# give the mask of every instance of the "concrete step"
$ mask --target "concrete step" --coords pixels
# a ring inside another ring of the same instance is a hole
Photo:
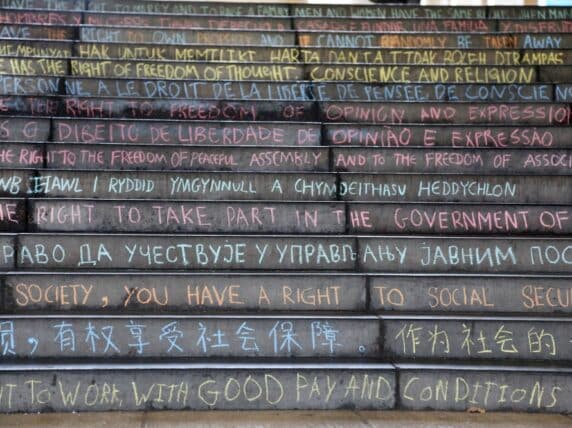
[[[572,423],[572,417],[563,415],[540,415],[520,413],[473,413],[412,411],[362,411],[341,410],[337,411],[278,411],[237,412],[223,411],[213,412],[165,411],[84,413],[78,414],[34,414],[0,415],[0,425],[6,428],[75,428],[79,426],[86,428],[229,428],[289,428],[293,426],[304,428],[343,428],[347,427],[366,428],[536,428],[541,426],[545,428],[569,428]]]

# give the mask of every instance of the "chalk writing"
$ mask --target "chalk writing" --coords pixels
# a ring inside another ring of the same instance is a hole
[[[516,410],[564,413],[571,408],[572,376],[567,368],[519,369],[521,363],[567,363],[572,350],[568,319],[553,317],[572,313],[571,265],[572,89],[572,13],[569,8],[426,8],[413,6],[283,5],[143,1],[0,0],[0,149],[0,256],[1,286],[0,355],[6,366],[0,376],[0,412],[165,409],[376,409],[392,408]],[[254,364],[154,367],[142,378],[137,369],[42,366],[44,362],[63,357],[63,362],[211,357],[244,358],[354,358],[393,362],[392,366],[299,365],[263,370]],[[513,363],[516,367],[441,365],[445,362]],[[37,359],[37,370],[19,370],[15,362]]]
[[[190,44],[221,45],[233,45],[246,46],[250,45],[271,46],[294,46],[295,33],[287,31],[274,31],[270,32],[233,30],[229,31],[210,30],[156,29],[152,28],[146,29],[115,27],[105,27],[85,26],[80,28],[80,40],[91,42],[119,42],[142,43],[173,44],[185,45]]]
[[[568,49],[572,43],[572,37],[568,34],[528,34],[524,35],[516,34],[470,34],[461,33],[438,35],[434,33],[405,32],[372,34],[367,32],[359,33],[338,31],[330,33],[326,32],[299,32],[299,44],[303,47],[356,48],[436,48],[473,49],[485,48],[500,49]]]
[[[311,82],[235,82],[183,81],[161,80],[95,79],[67,77],[65,84],[65,90],[68,95],[81,96],[119,96],[152,98],[195,99],[238,100],[274,100],[309,101],[314,99]]]
[[[254,62],[270,62],[315,64],[328,63],[358,64],[363,63],[374,65],[394,64],[409,65],[448,65],[469,66],[490,65],[505,66],[548,65],[571,64],[572,58],[568,50],[526,50],[522,51],[506,49],[501,50],[447,49],[418,51],[413,49],[337,48],[303,48],[285,47],[281,48],[228,46],[222,47],[217,46],[137,44],[113,43],[79,43],[74,46],[74,52],[81,58],[107,60],[113,59],[126,60],[146,59],[150,60],[209,61],[237,63]],[[51,53],[61,56],[61,47],[43,47],[37,46],[26,48],[14,45],[9,45],[0,51],[5,55],[18,52],[30,55],[38,52]]]
[[[102,172],[58,171],[42,170],[40,174],[29,178],[22,186],[21,178],[12,178],[12,174],[8,175],[3,188],[13,196],[24,190],[30,195],[52,197],[68,197],[125,199],[126,198],[163,198],[167,196],[176,199],[246,200],[334,200],[336,196],[335,174],[318,173],[304,174],[299,173],[257,174],[219,172],[215,173],[193,173],[141,172],[135,171],[127,172]]]
[[[41,116],[52,116],[58,114],[60,105],[58,97],[36,97],[14,96],[2,96],[0,99],[0,114],[5,115],[18,115]]]
[[[141,409],[158,408],[187,409],[259,409],[268,408],[297,409],[326,408],[335,409],[349,406],[367,409],[391,409],[395,403],[395,373],[389,366],[378,366],[374,369],[353,369],[347,370],[331,369],[326,365],[322,370],[300,368],[292,371],[248,369],[216,369],[208,373],[191,370],[150,370],[145,377],[137,376],[135,371],[114,371],[93,373],[62,371],[49,371],[32,374],[25,372],[3,373],[1,379],[6,391],[0,403],[3,412],[14,412],[29,409],[40,411],[49,408],[60,411],[82,410]]]
[[[422,277],[372,277],[370,284],[371,305],[373,309],[391,311],[433,311],[444,312],[531,313],[569,313],[572,309],[572,288],[565,278],[519,278],[503,277],[499,278],[451,277],[423,278]]]
[[[513,150],[507,149],[500,153],[494,150],[481,149],[478,153],[471,149],[458,148],[453,151],[443,148],[433,150],[429,148],[407,149],[393,149],[369,147],[364,149],[360,149],[355,148],[335,148],[333,154],[334,170],[346,172],[450,172],[490,174],[517,174],[515,173],[546,175],[565,175],[572,167],[572,155],[569,151],[549,150],[529,150],[525,149]]]
[[[353,201],[414,201],[433,202],[437,201],[458,202],[464,201],[495,202],[515,202],[555,203],[567,203],[564,190],[567,185],[568,177],[553,177],[545,176],[542,180],[554,189],[558,189],[559,194],[553,196],[545,195],[541,187],[536,187],[534,183],[538,182],[538,178],[531,176],[447,176],[397,175],[385,175],[381,174],[367,175],[348,173],[343,173],[339,191],[342,200]]]
[[[555,86],[555,100],[558,101],[570,101],[572,98],[572,85],[566,84],[560,84]]]
[[[400,396],[404,408],[411,409],[446,409],[464,410],[474,406],[491,410],[501,410],[516,409],[532,412],[558,412],[569,404],[567,396],[571,386],[568,375],[554,372],[548,373],[537,373],[533,371],[521,372],[505,372],[498,370],[477,370],[473,371],[453,370],[428,371],[424,372],[417,370],[406,370],[400,378]]]
[[[399,126],[386,125],[382,127],[363,124],[358,126],[350,124],[344,125],[326,124],[325,141],[332,145],[355,145],[385,148],[412,147],[428,147],[485,148],[548,148],[571,147],[567,139],[570,134],[569,127],[511,127],[490,125],[485,127],[481,126],[461,127],[452,125],[434,126],[417,125]]]
[[[196,15],[223,15],[235,17],[242,16],[278,16],[289,17],[289,9],[287,5],[269,4],[261,4],[257,5],[249,4],[228,4],[222,3],[206,4],[187,2],[171,2],[166,4],[160,1],[146,1],[144,4],[136,1],[124,1],[119,4],[113,1],[103,0],[105,1],[91,2],[88,5],[88,10],[97,11],[128,12],[155,14]]]
[[[569,326],[560,321],[521,321],[499,320],[492,321],[476,320],[447,320],[433,321],[421,319],[409,320],[401,320],[383,319],[386,336],[392,339],[384,341],[384,351],[399,359],[421,359],[425,358],[444,359],[488,359],[517,360],[563,360],[570,351],[571,344],[570,339]]]
[[[0,75],[0,95],[55,95],[59,93],[59,89],[63,79],[59,77],[26,77],[6,75]]]
[[[293,15],[296,17],[313,17],[336,18],[344,17],[361,18],[407,19],[416,18],[447,19],[445,18],[463,19],[486,18],[485,9],[475,8],[457,7],[453,9],[449,9],[445,7],[436,7],[426,8],[411,6],[400,7],[377,5],[373,6],[365,5],[348,6],[342,5],[293,5]]]
[[[568,105],[562,104],[536,104],[518,103],[506,104],[502,103],[488,104],[468,104],[404,103],[364,103],[350,102],[342,103],[330,102],[328,103],[320,103],[320,115],[322,120],[326,122],[353,122],[399,124],[406,123],[454,123],[485,124],[490,123],[548,125],[565,125],[571,122],[572,111]]]
[[[67,61],[63,59],[58,59],[42,58],[38,59],[28,58],[22,58],[0,57],[0,74],[11,74],[26,75],[30,76],[35,75],[57,75],[61,76],[67,74]]]
[[[531,21],[521,20],[499,20],[498,23],[500,32],[520,33],[518,32],[527,33],[568,33],[572,31],[572,21],[568,20],[535,20]],[[563,9],[562,12],[567,13]]]
[[[310,174],[296,174],[280,173],[276,175],[233,173],[187,173],[135,172],[129,173],[115,172],[55,171],[45,170],[22,184],[21,179],[6,178],[4,189],[14,195],[24,190],[29,194],[37,196],[57,197],[128,198],[158,198],[167,195],[172,198],[203,199],[208,195],[208,199],[297,200],[331,200],[339,196],[344,201],[441,201],[444,197],[449,201],[466,201],[561,204],[571,203],[565,196],[569,177],[544,176],[541,181],[532,176],[453,176],[433,179],[413,174],[395,176],[343,173],[341,182],[336,186],[333,174],[320,173]],[[558,194],[547,194],[541,190],[549,186],[556,190]]]
[[[0,151],[0,165],[4,168],[15,168],[38,167],[42,167],[44,163],[44,154],[42,144],[34,144],[17,143],[13,144],[2,144]]]
[[[101,118],[126,117],[131,118],[161,118],[181,120],[226,120],[230,121],[243,120],[252,121],[256,120],[309,121],[314,120],[315,114],[315,104],[308,102],[233,101],[166,100],[151,100],[98,98],[75,98],[69,97],[62,100],[62,108],[65,116],[74,117]],[[553,115],[560,118],[563,113],[556,111]]]
[[[118,147],[100,144],[100,145],[91,144],[87,147],[74,144],[49,144],[46,151],[47,167],[65,169],[77,168],[95,170],[103,167],[118,170],[145,170],[230,171],[284,172],[299,171],[315,172],[320,171],[328,171],[329,159],[327,149],[310,148],[304,149],[284,149],[237,147],[218,148],[201,146],[194,149],[187,149],[169,146],[154,147],[134,145],[129,147]],[[0,150],[0,165],[2,160],[2,150]],[[23,159],[36,159],[30,156]],[[13,153],[8,151],[7,156]]]
[[[26,193],[26,184],[29,180],[31,176],[31,171],[21,170],[0,169],[0,196],[7,197],[24,196]]]
[[[323,18],[319,19],[305,18],[297,18],[294,22],[295,29],[302,31],[324,31],[361,32],[380,33],[397,32],[465,32],[469,33],[474,32],[492,32],[496,30],[491,22],[482,19],[474,20],[461,20],[457,19],[453,20],[446,19],[438,20],[433,19],[429,20],[420,19],[416,20],[369,19],[365,20],[355,19],[347,19]],[[546,26],[545,32],[552,27]]]
[[[483,238],[443,238],[414,237],[410,238],[359,238],[360,250],[359,259],[360,267],[366,271],[378,271],[397,272],[406,269],[412,272],[502,273],[569,273],[571,261],[569,252],[572,248],[567,239]]]
[[[506,102],[523,101],[552,101],[552,87],[546,84],[526,85],[514,84],[510,85],[416,84],[391,84],[385,85],[365,84],[357,82],[312,83],[306,82],[231,82],[144,80],[81,78],[66,78],[65,87],[68,95],[81,96],[96,96],[143,97],[164,98],[244,100],[264,100],[268,99],[302,101],[318,99],[324,101],[338,100],[369,101],[422,101],[435,100],[452,102],[461,101],[502,101]],[[565,90],[559,91],[562,95]]]
[[[0,24],[0,36],[4,39],[38,39],[61,40],[74,40],[75,36],[75,28],[71,26],[54,26],[56,25],[47,26],[40,24]]]
[[[570,234],[572,212],[569,207],[506,206],[498,205],[488,205],[476,207],[469,205],[461,205],[457,204],[453,207],[445,205],[434,205],[410,204],[397,206],[380,204],[372,205],[354,204],[349,207],[350,229],[353,233],[422,233],[473,234],[519,234],[524,233],[547,234]]]
[[[529,50],[521,51],[505,49],[501,50],[449,49],[429,49],[421,51],[412,49],[381,49],[361,48],[357,49],[345,48],[319,48],[315,49],[301,49],[295,52],[290,49],[286,49],[274,51],[271,56],[284,62],[301,61],[307,64],[332,63],[345,64],[360,64],[365,63],[373,65],[444,65],[473,66],[485,65],[508,66],[545,65],[569,64],[572,60],[568,51],[560,50],[551,50],[547,51]],[[426,75],[420,74],[420,78]]]
[[[206,29],[229,30],[287,30],[291,29],[291,24],[288,19],[273,17],[267,17],[263,20],[250,18],[234,18],[214,16],[205,17],[197,16],[150,15],[99,13],[85,13],[85,20],[86,24],[96,26],[106,26],[153,27],[160,27],[184,29]]]
[[[14,236],[7,234],[2,234],[0,237],[0,270],[6,271],[14,269],[15,264],[15,255],[16,257],[14,242]]]
[[[389,84],[379,85],[354,82],[337,82],[335,83],[314,83],[312,87],[317,99],[323,101],[342,100],[353,101],[417,101],[421,102],[432,100],[452,102],[463,101],[502,101],[506,102],[523,101],[551,101],[551,87],[547,85],[522,85],[518,84],[504,85],[450,84],[437,83],[433,84]]]
[[[460,66],[453,67],[449,66],[435,67],[403,66],[369,66],[347,65],[320,65],[309,67],[308,74],[309,79],[313,81],[356,81],[370,83],[463,83],[486,84],[512,84],[535,83],[536,79],[535,69],[530,67],[494,67],[478,66],[474,67]]]
[[[215,203],[211,202],[191,203],[166,203],[161,201],[149,202],[121,201],[114,202],[94,201],[49,201],[33,200],[30,206],[30,225],[41,231],[124,232],[147,232],[192,233],[196,232],[223,233],[233,232],[252,233],[343,233],[345,229],[345,207],[341,204],[303,204]],[[6,219],[16,222],[16,205],[12,203],[13,216]],[[3,220],[3,208],[0,202],[0,226]]]
[[[0,141],[26,141],[30,142],[47,141],[50,130],[50,119],[42,119],[19,117],[12,117],[8,118],[0,118]]]
[[[120,44],[94,43],[80,43],[75,46],[75,51],[78,57],[97,59],[119,59],[128,60],[139,59],[189,61],[210,61],[238,63],[253,62],[283,62],[302,63],[307,55],[302,55],[297,48],[289,47],[279,48],[230,46],[220,47],[216,46],[178,45],[135,44]]]
[[[564,19],[568,20],[572,18],[572,13],[569,8],[555,7],[537,8],[507,7],[494,7],[489,12],[489,17],[496,19],[504,19],[533,20],[537,21],[558,19],[559,20]]]
[[[123,78],[148,78],[206,80],[210,81],[231,80],[263,80],[280,81],[303,80],[303,70],[301,66],[291,65],[253,64],[206,64],[202,62],[188,62],[184,63],[174,62],[113,61],[79,60],[70,60],[72,74],[77,76],[90,77],[106,77],[111,76]]]
[[[69,10],[83,10],[83,3],[78,0],[2,0],[1,7],[21,9],[45,9],[62,11]]]
[[[177,274],[162,275],[133,273],[128,277],[120,275],[52,275],[48,277],[40,275],[7,275],[6,280],[10,310],[24,310],[29,311],[47,309],[55,311],[78,310],[90,310],[118,312],[132,311],[155,312],[182,312],[209,310],[219,311],[320,310],[356,310],[365,308],[365,279],[356,276],[330,275],[319,276],[306,274],[302,276],[282,273],[278,276],[258,275],[199,275]]]
[[[355,238],[309,237],[284,237],[280,238],[258,237],[205,237],[180,235],[175,237],[155,235],[78,236],[70,235],[40,235],[36,234],[32,236],[20,235],[18,239],[20,244],[18,260],[20,268],[43,269],[49,266],[58,269],[103,269],[126,268],[161,269],[274,269],[293,270],[297,269],[330,270],[348,270],[354,267],[356,259]]]
[[[45,57],[49,57],[66,58],[72,56],[72,50],[71,43],[67,42],[51,41],[45,41],[39,42],[24,40],[12,41],[4,40],[0,48],[0,56],[23,57],[34,57],[38,56]]]
[[[206,122],[185,123],[164,121],[112,121],[53,119],[53,132],[57,141],[67,142],[140,144],[155,144],[232,146],[236,145],[293,146],[315,146],[320,145],[320,128],[318,124],[276,123],[254,123],[247,120],[243,123],[225,122],[210,123]],[[226,114],[231,114],[236,117],[242,116],[246,117],[255,115],[256,111],[238,108],[240,105],[227,104]],[[216,105],[214,110],[200,110],[200,114],[222,114],[222,110]],[[199,115],[199,109],[194,111]]]
[[[0,335],[2,323],[10,323],[10,333],[14,338],[14,346],[1,355],[4,360],[15,357],[40,358],[51,357],[65,351],[65,358],[98,357],[138,358],[151,357],[192,357],[209,356],[282,357],[369,356],[378,353],[378,320],[374,318],[368,320],[336,319],[321,318],[313,319],[256,319],[209,318],[205,319],[161,318],[147,318],[95,319],[87,321],[82,319],[64,318],[49,321],[34,319],[0,320]],[[36,340],[32,346],[28,338],[29,334]]]
[[[0,201],[0,231],[5,232],[15,232],[24,230],[26,224],[25,207],[25,201],[22,199],[5,199],[3,197]]]
[[[32,24],[55,25],[77,25],[81,24],[81,16],[79,13],[65,12],[38,12],[28,11],[8,10],[0,11],[0,23],[15,24]]]

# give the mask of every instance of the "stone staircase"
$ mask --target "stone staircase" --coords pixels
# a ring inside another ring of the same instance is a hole
[[[500,7],[332,6],[93,0],[0,0],[0,263],[2,287],[0,303],[0,411],[5,413],[170,409],[369,409],[498,410],[567,413],[572,409],[572,234],[572,110],[572,8]]]

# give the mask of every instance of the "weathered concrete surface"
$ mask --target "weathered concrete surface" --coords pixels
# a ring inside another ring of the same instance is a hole
[[[538,415],[522,413],[498,413],[476,414],[445,412],[361,412],[345,411],[313,412],[309,411],[297,412],[269,412],[152,412],[130,413],[126,412],[67,414],[19,415],[0,415],[0,426],[7,428],[29,428],[36,427],[51,428],[92,427],[139,428],[234,427],[258,427],[289,428],[293,426],[300,427],[374,427],[395,428],[399,427],[428,428],[533,428],[541,426],[545,428],[569,428],[572,424],[572,417],[561,415]]]

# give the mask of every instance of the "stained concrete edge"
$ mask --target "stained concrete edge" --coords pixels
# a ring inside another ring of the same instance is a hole
[[[538,428],[570,428],[572,424],[572,417],[567,415],[530,414],[524,413],[494,413],[473,414],[458,412],[435,412],[423,411],[419,412],[399,411],[345,411],[334,411],[204,411],[124,412],[28,414],[0,415],[0,426],[4,428],[57,428],[90,428],[94,427],[135,428],[236,427],[270,427],[274,428],[307,427],[321,427],[325,428],[344,427],[375,427],[394,428],[401,427],[424,428]]]

